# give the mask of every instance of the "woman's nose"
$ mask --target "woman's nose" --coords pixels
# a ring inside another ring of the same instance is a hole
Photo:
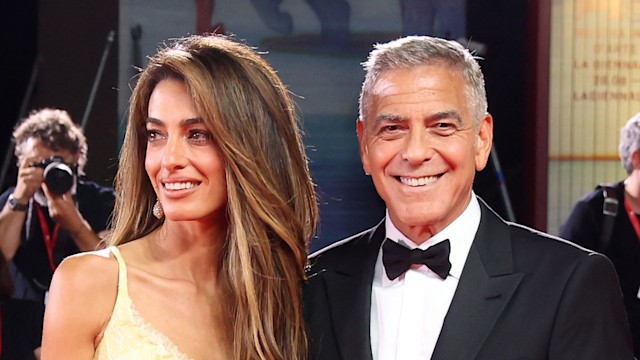
[[[163,167],[168,168],[181,167],[185,165],[187,161],[186,145],[182,138],[169,136],[167,140],[166,146],[163,153],[162,162]]]

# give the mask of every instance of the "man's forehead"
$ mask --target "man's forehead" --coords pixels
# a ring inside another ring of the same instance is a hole
[[[399,69],[393,69],[383,72],[371,88],[371,94],[374,96],[384,96],[409,92],[431,91],[433,89],[442,88],[443,82],[451,83],[464,84],[461,74],[447,66],[426,65],[417,68],[407,69],[403,68]]]
[[[50,157],[55,155],[60,156],[67,162],[71,163],[76,161],[76,158],[80,155],[74,154],[71,150],[65,149],[53,149],[50,147],[45,145],[39,138],[35,137],[31,137],[19,144],[21,151],[21,155],[30,157],[35,156],[46,158]]]

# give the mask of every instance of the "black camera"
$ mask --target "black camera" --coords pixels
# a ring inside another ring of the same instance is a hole
[[[44,181],[51,192],[59,196],[70,190],[73,184],[73,180],[74,172],[69,165],[65,163],[62,157],[58,156],[51,156],[51,157],[40,162],[35,162],[30,166],[42,168],[44,169]]]

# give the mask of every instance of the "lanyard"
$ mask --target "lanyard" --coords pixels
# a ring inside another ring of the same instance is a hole
[[[624,202],[626,213],[627,211],[628,216],[636,234],[637,240],[640,241],[640,221],[636,215],[632,210],[630,205],[627,199],[625,198]]]
[[[35,206],[38,212],[39,219],[40,224],[48,257],[50,266],[53,272],[57,267],[54,262],[53,254],[54,248],[58,239],[60,225],[57,222],[51,235],[46,216],[45,218],[44,212],[39,204],[35,203]]]

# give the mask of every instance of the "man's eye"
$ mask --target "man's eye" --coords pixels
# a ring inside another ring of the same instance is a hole
[[[448,122],[440,122],[436,124],[435,123],[434,130],[438,133],[444,135],[449,135],[455,132],[457,128],[455,123]]]
[[[441,122],[437,124],[437,127],[441,129],[454,128],[454,125],[451,123],[443,122]]]
[[[386,125],[381,128],[381,132],[385,133],[386,132],[394,132],[399,130],[401,128],[397,125]]]

